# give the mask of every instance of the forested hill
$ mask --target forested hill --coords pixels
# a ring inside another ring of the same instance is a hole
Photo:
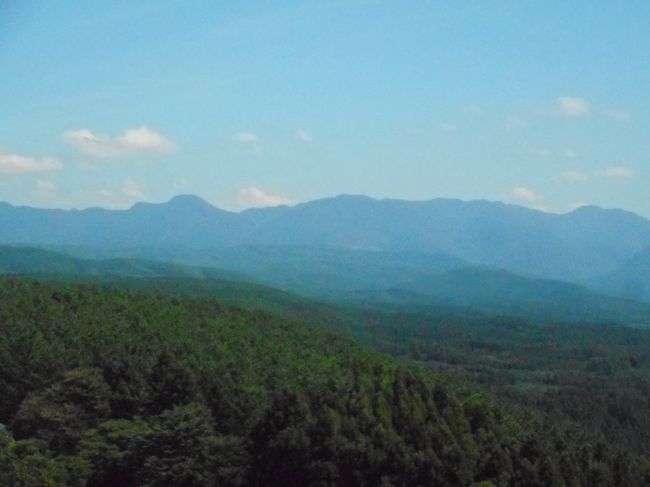
[[[243,275],[220,269],[190,266],[168,262],[158,262],[144,259],[122,258],[92,259],[76,258],[61,252],[57,252],[36,248],[0,245],[0,274],[60,274],[94,276],[118,276],[140,278],[171,277],[184,277],[195,278],[240,280],[245,279]]]
[[[650,303],[606,296],[578,285],[560,281],[538,279],[491,268],[473,267],[439,256],[417,254],[328,250],[321,249],[253,247],[186,252],[182,258],[191,262],[198,259],[200,266],[132,258],[109,258],[101,259],[79,258],[60,252],[36,248],[0,245],[0,274],[27,274],[57,278],[65,276],[79,280],[114,281],[123,278],[158,279],[163,287],[188,287],[194,289],[231,288],[234,293],[238,287],[251,305],[257,300],[301,301],[295,293],[321,301],[325,300],[372,307],[391,305],[413,310],[433,305],[439,307],[458,307],[496,314],[518,316],[530,321],[582,322],[650,324]],[[130,283],[137,286],[137,279]]]
[[[416,370],[360,348],[344,338],[259,311],[234,308],[210,299],[196,299],[83,285],[66,287],[6,277],[0,284],[0,424],[0,485],[112,486],[305,485],[443,485],[454,486],[489,485],[648,485],[650,478],[649,460],[619,452],[601,441],[572,431],[553,428],[516,412],[506,414],[480,395],[458,395],[438,376]]]

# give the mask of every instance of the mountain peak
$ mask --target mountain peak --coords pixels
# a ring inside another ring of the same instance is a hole
[[[168,202],[168,204],[210,204],[198,196],[191,194],[180,194],[171,198]]]
[[[633,212],[621,209],[613,208],[604,208],[594,205],[586,205],[578,208],[567,214],[571,216],[576,217],[595,219],[602,218],[606,215],[610,217],[614,217],[618,219],[624,219],[639,222],[649,222],[646,218]]]
[[[333,199],[339,200],[360,201],[376,201],[375,199],[371,197],[366,195],[356,194],[351,194],[343,193],[334,197]]]
[[[587,214],[591,213],[594,214],[599,213],[605,211],[604,209],[598,206],[594,205],[583,205],[576,208],[570,212],[568,213],[579,214]]]
[[[197,196],[188,194],[175,196],[166,202],[159,203],[143,202],[139,202],[135,204],[127,211],[145,215],[160,214],[183,215],[213,215],[224,212]]]
[[[198,196],[190,194],[182,194],[174,197],[169,200],[165,205],[177,208],[190,209],[210,209],[214,210],[217,208],[212,205]]]

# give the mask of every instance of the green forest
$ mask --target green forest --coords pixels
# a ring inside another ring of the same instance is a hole
[[[519,1],[229,1],[131,0],[105,1],[0,1],[0,212],[0,487],[650,487],[650,56],[650,0],[621,2]]]
[[[232,304],[199,292],[171,292],[164,287],[140,285],[141,290],[118,284],[57,283],[7,276],[0,283],[0,486],[213,486],[217,485],[484,486],[641,486],[650,484],[647,427],[648,331],[623,328],[540,326],[480,315],[469,316],[452,330],[443,314],[396,315],[397,311],[334,309],[314,314],[316,323],[306,323],[310,308],[304,303],[273,305],[276,311]],[[605,425],[588,424],[584,414],[602,408],[608,411],[590,418]],[[334,330],[346,326],[352,337]]]

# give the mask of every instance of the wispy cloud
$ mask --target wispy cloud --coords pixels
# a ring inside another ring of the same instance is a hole
[[[146,196],[143,188],[137,183],[131,179],[126,179],[123,183],[120,189],[121,194],[130,200],[134,201],[143,200]]]
[[[57,186],[53,182],[46,180],[42,180],[38,179],[31,193],[33,197],[39,200],[44,201],[51,201],[57,199]]]
[[[131,178],[127,178],[119,185],[112,187],[104,187],[103,189],[83,192],[82,195],[83,199],[93,202],[98,199],[102,201],[102,206],[114,209],[121,209],[128,208],[137,202],[146,199],[146,192],[142,185],[141,185]]]
[[[589,204],[583,201],[576,201],[572,203],[568,206],[569,211],[573,211],[577,209],[588,205]]]
[[[121,153],[114,140],[107,137],[94,134],[92,131],[85,129],[70,131],[64,132],[64,140],[84,155],[95,158],[109,158],[119,156]]]
[[[62,165],[58,160],[48,157],[41,158],[18,154],[0,151],[0,173],[12,175],[17,175],[33,173],[43,173],[55,171],[61,169]]]
[[[628,167],[622,166],[613,166],[615,167],[610,167],[599,170],[596,173],[596,175],[607,178],[612,179],[628,179],[632,178],[635,174],[634,170]]]
[[[526,121],[518,115],[510,114],[505,119],[505,124],[506,128],[511,129],[517,129],[526,127],[527,125]]]
[[[182,177],[172,184],[176,190],[177,189],[184,189],[190,186],[190,182],[187,178],[183,177]]]
[[[266,207],[284,205],[288,204],[292,201],[287,197],[280,194],[268,192],[256,186],[250,186],[245,188],[240,189],[237,194],[237,198],[239,205],[246,208],[251,207]]]
[[[581,156],[580,155],[577,151],[569,149],[566,149],[562,154],[563,157],[567,159],[577,159]]]
[[[505,200],[528,206],[539,211],[548,212],[551,210],[544,204],[544,198],[533,190],[526,186],[517,186],[508,194],[503,196]]]
[[[561,96],[556,99],[555,108],[555,112],[561,116],[568,117],[582,117],[590,115],[592,108],[591,104],[585,98],[574,96]]]
[[[232,140],[245,145],[256,145],[260,142],[260,138],[256,134],[249,132],[238,132],[232,136]]]
[[[84,155],[92,158],[103,159],[116,158],[131,155],[164,154],[174,152],[178,146],[159,133],[145,126],[126,130],[123,134],[112,138],[108,136],[94,133],[87,129],[83,129],[65,132],[63,137],[65,141]]]
[[[515,201],[521,203],[532,204],[540,201],[540,197],[531,189],[527,187],[523,186],[518,186],[512,190],[510,194],[510,198]]]
[[[176,149],[176,145],[157,132],[150,129],[146,126],[142,126],[138,128],[128,130],[122,135],[117,137],[116,141],[119,147],[122,147],[125,151],[138,152],[168,153]]]
[[[309,134],[303,130],[299,130],[295,132],[294,137],[298,140],[302,142],[308,143],[313,142],[313,137]]]
[[[36,185],[36,189],[41,191],[52,192],[57,190],[57,187],[53,182],[45,180],[37,180]]]
[[[580,171],[574,170],[564,171],[560,176],[560,179],[565,182],[572,183],[580,183],[588,181],[589,177],[586,173]]]

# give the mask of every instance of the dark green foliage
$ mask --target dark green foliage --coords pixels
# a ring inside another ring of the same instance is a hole
[[[0,485],[23,487],[38,487],[81,486],[85,485],[85,478],[89,472],[89,466],[83,457],[69,458],[63,458],[47,448],[46,442],[39,439],[31,439],[12,442],[0,452]]]
[[[89,427],[108,417],[110,410],[109,403],[110,391],[103,379],[96,371],[85,369],[73,369],[65,374],[62,380],[56,382],[43,391],[29,393],[22,402],[12,421],[12,430],[17,438],[37,437],[46,441],[50,448],[57,451],[68,452],[72,451],[83,434]]]
[[[558,323],[535,324],[522,319],[432,308],[418,312],[368,311],[365,322],[372,333],[359,333],[361,340],[392,355],[410,359],[451,376],[473,390],[484,390],[508,404],[522,405],[556,421],[575,424],[627,449],[650,454],[650,330],[617,325],[591,324],[578,325]]]
[[[210,412],[200,404],[191,403],[184,406],[175,407],[145,420],[138,418],[131,420],[110,420],[87,432],[79,450],[79,455],[95,467],[88,481],[88,486],[156,486],[239,485],[245,480],[247,465],[247,454],[243,440],[237,437],[216,435]]]
[[[482,395],[459,396],[441,377],[397,363],[354,345],[351,341],[306,325],[259,311],[235,308],[216,301],[88,286],[60,286],[14,279],[0,281],[0,391],[0,422],[9,425],[9,430],[0,429],[0,485],[112,486],[313,485],[425,485],[456,486],[492,482],[496,485],[647,485],[649,468],[647,459],[629,454],[563,426],[555,429],[522,413],[510,414]]]

